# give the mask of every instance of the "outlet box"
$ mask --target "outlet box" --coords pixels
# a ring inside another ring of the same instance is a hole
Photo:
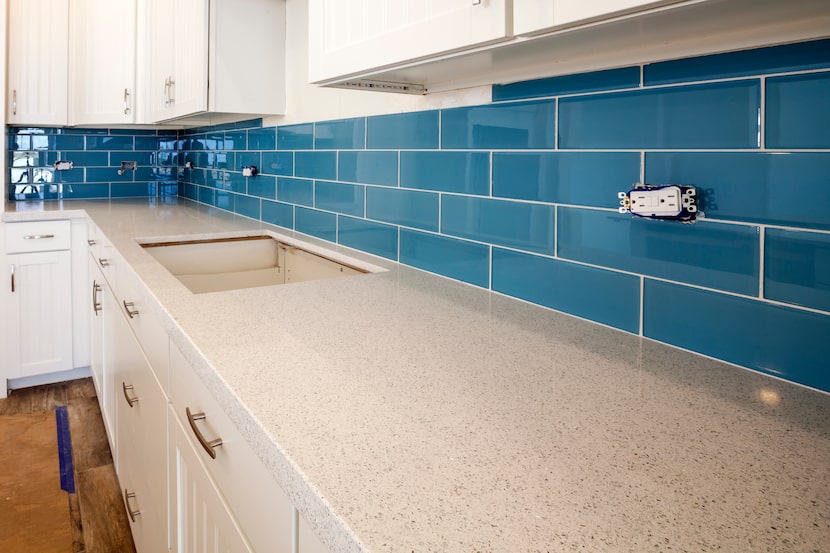
[[[703,216],[702,212],[698,213],[697,192],[695,186],[673,185],[663,185],[659,186],[638,184],[628,192],[621,192],[617,195],[620,199],[619,213],[630,213],[635,216],[654,219],[675,220],[686,222],[693,222],[698,215]]]

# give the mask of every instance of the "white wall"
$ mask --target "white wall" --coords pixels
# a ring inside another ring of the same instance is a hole
[[[360,91],[319,87],[308,83],[308,0],[286,0],[286,115],[264,119],[264,125],[281,125],[333,119],[404,112],[489,103],[491,96],[490,86],[486,86],[421,96],[390,93]]]

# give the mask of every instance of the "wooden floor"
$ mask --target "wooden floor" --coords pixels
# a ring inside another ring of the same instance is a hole
[[[74,463],[76,494],[68,494],[73,541],[72,553],[134,553],[135,550],[100,411],[91,378],[12,391],[7,399],[0,399],[0,416],[43,412],[53,410],[58,406],[67,406]]]

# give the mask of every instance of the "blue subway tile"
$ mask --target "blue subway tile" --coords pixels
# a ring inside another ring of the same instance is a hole
[[[482,287],[488,287],[489,281],[490,248],[484,245],[416,231],[400,229],[400,262],[417,268]]]
[[[316,181],[314,187],[315,192],[314,207],[321,209],[332,211],[349,215],[360,216],[364,216],[364,186],[333,182],[323,181]]]
[[[149,166],[138,166],[137,170],[126,172],[124,176],[129,180],[137,182],[141,181],[146,182],[158,180],[170,180],[171,172],[169,168],[160,168]],[[88,171],[88,177],[90,169]]]
[[[517,100],[620,89],[638,87],[640,83],[640,70],[637,66],[606,70],[545,78],[500,85],[493,85],[492,90],[492,101]]]
[[[552,100],[501,104],[458,108],[442,110],[441,129],[441,147],[445,149],[469,149],[473,148],[492,149],[502,148],[509,149],[540,149],[553,148],[555,144],[555,124],[556,102]]]
[[[200,200],[199,199],[199,189],[195,184],[185,183],[184,188],[184,194],[185,198],[196,201]]]
[[[400,152],[400,187],[483,195],[489,195],[489,186],[490,170],[489,153],[485,152],[416,152]]]
[[[235,194],[227,190],[215,190],[214,205],[218,208],[229,211],[233,211],[234,203],[234,198]]]
[[[157,193],[156,182],[136,182],[134,183],[112,183],[110,187],[110,196],[114,198],[121,197],[154,197]]]
[[[134,138],[131,136],[86,136],[86,150],[134,150]],[[61,146],[61,140],[71,138],[66,137],[55,137],[61,139],[56,142],[56,149],[64,150],[65,149],[79,149]],[[72,138],[82,138],[80,137],[71,137]]]
[[[367,117],[367,141],[366,148],[371,149],[436,149],[439,144],[439,111],[425,111],[417,112]]]
[[[223,149],[236,151],[248,149],[247,140],[247,131],[241,130],[234,130],[224,132],[224,144]]]
[[[74,169],[62,171],[55,171],[51,169],[42,169],[41,174],[45,178],[50,172],[52,175],[52,182],[71,183],[82,183],[86,181],[84,168],[74,168]],[[101,180],[100,182],[119,179],[116,173],[115,169],[110,169],[110,174],[117,178]],[[95,171],[95,169],[90,169],[90,171]],[[34,181],[38,181],[36,177]],[[128,181],[132,179],[124,179]]]
[[[248,138],[247,147],[250,150],[276,150],[276,127],[266,127],[264,128],[248,130],[247,133]]]
[[[389,186],[398,186],[398,153],[390,151],[343,151],[338,153],[338,180],[342,181]]]
[[[665,148],[758,148],[758,117],[760,106],[760,84],[758,79],[720,83],[684,86],[567,98],[559,100],[559,147],[571,149],[595,149],[618,148],[624,149]]]
[[[765,121],[766,131],[765,135],[767,148],[830,148],[830,87],[830,72],[770,78],[766,80],[766,116]]]
[[[693,225],[633,218],[631,215],[605,211],[560,207],[558,211],[558,256],[587,263],[749,295],[757,295],[759,289],[760,231],[757,227],[701,221]]]
[[[109,184],[104,183],[102,184],[84,184],[62,185],[61,196],[66,199],[81,199],[104,198],[110,197],[110,188]]]
[[[826,206],[830,205],[830,187],[827,182],[827,169],[830,165],[830,153],[731,153],[725,152],[703,153],[661,153],[647,152],[645,158],[645,180],[651,184],[672,183],[694,185],[701,189],[701,206],[708,218],[830,229],[830,219]]]
[[[646,279],[644,289],[644,336],[826,391],[830,391],[830,373],[827,369],[827,361],[830,357],[830,316],[814,313],[755,300]]]
[[[294,229],[294,207],[290,204],[266,200],[262,200],[261,213],[262,221],[289,229]]]
[[[313,206],[313,181],[304,179],[284,178],[277,178],[277,199],[283,202],[308,206]]]
[[[8,136],[7,142],[7,146],[10,151],[25,151],[32,150],[32,137],[29,135],[13,134]]]
[[[336,242],[337,215],[335,214],[307,208],[297,207],[295,213],[295,230],[297,231],[333,242]]]
[[[369,187],[366,191],[366,218],[427,230],[438,231],[439,213],[439,195],[435,193],[384,188]]]
[[[397,260],[398,248],[398,227],[344,216],[339,218],[338,229],[338,242],[343,245],[364,251],[393,260]]]
[[[134,136],[134,149],[137,150],[154,151],[159,149],[159,138],[155,136]]]
[[[105,167],[110,165],[109,160],[110,154],[106,152],[85,152],[73,151],[71,152],[64,152],[56,153],[56,157],[50,164],[59,159],[63,161],[72,161],[75,167]],[[116,163],[120,164],[120,160]]]
[[[441,207],[441,233],[550,255],[554,255],[554,238],[555,210],[554,206],[511,201],[448,195],[443,195]]]
[[[90,142],[94,143],[97,140],[102,140],[98,137],[87,137],[86,139],[82,136],[57,135],[48,138],[49,145],[47,149],[54,150],[83,150],[86,144],[86,149],[95,149],[90,147]],[[118,146],[125,144],[124,149],[132,149],[132,137],[108,137],[116,140],[116,147],[107,147],[102,149],[123,149]],[[38,137],[33,137],[33,145],[35,140]]]
[[[764,294],[766,298],[808,307],[830,311],[830,234],[826,234],[775,229],[767,229],[765,235],[765,245]]]
[[[645,65],[643,71],[644,86],[654,85],[709,80],[825,68],[830,66],[830,39],[797,43],[689,58],[654,63]]]
[[[529,254],[493,248],[492,290],[580,317],[634,333],[639,332],[640,281],[639,277]]]
[[[216,205],[215,189],[204,187],[200,187],[198,191],[198,201],[210,205]]]
[[[222,186],[217,186],[217,188],[225,190],[231,190],[236,193],[244,194],[247,190],[247,178],[238,172],[222,171],[211,171],[210,173],[221,175],[222,182]]]
[[[277,127],[277,148],[280,150],[308,150],[313,149],[313,123],[306,124],[290,125]]]
[[[183,194],[183,190],[181,185],[177,182],[160,182],[156,183],[157,191],[158,196],[178,196]]]
[[[249,195],[271,199],[276,199],[276,177],[263,175],[257,175],[259,176],[247,178],[247,192]]]
[[[75,152],[67,153],[66,158],[75,161],[75,163],[87,166],[105,166],[120,167],[122,161],[135,161],[139,168],[143,166],[151,166],[153,163],[153,152],[143,151],[144,152],[128,151],[113,151],[111,152]],[[96,160],[104,159],[109,156],[109,162],[101,164],[81,163],[75,160],[91,159]]]
[[[337,153],[333,151],[314,151],[306,152],[295,152],[295,175],[299,177],[304,177],[318,179],[335,180],[337,169]]]
[[[629,190],[632,185],[640,180],[640,154],[635,152],[512,152],[508,153],[494,152],[493,157],[493,195],[500,197],[601,207],[618,207],[617,192]]]
[[[260,210],[261,199],[248,196],[235,194],[234,197],[233,211],[238,214],[258,220],[260,220],[261,213]]]
[[[315,149],[363,149],[365,146],[365,118],[354,118],[332,121],[326,121],[315,123],[314,130],[314,145]]]
[[[261,156],[260,152],[243,151],[245,152],[237,152],[235,155],[235,161],[233,166],[234,170],[241,171],[243,167],[250,166],[256,166],[259,172],[263,172],[261,166]]]
[[[272,152],[262,152],[261,159],[261,163],[260,172],[268,174],[282,176],[293,176],[293,161],[294,157],[293,152],[274,151]]]

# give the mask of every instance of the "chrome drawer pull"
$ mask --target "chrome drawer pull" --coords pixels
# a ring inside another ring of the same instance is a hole
[[[139,397],[131,397],[128,392],[134,390],[134,385],[126,385],[126,383],[122,381],[122,385],[124,396],[130,408],[131,408],[139,401]]]
[[[132,319],[137,315],[139,314],[139,310],[133,309],[132,309],[134,306],[134,302],[128,302],[125,300],[123,300],[123,304],[127,314],[128,314],[129,318]]]
[[[92,287],[92,305],[94,313],[97,316],[99,312],[100,312],[102,308],[101,303],[97,301],[97,295],[102,289],[101,285],[99,285],[94,279]]]
[[[129,492],[125,487],[124,492],[124,500],[127,512],[130,518],[133,523],[136,521],[135,517],[141,514],[141,510],[133,510],[129,502],[130,499],[134,499],[137,495],[133,492]]]
[[[110,265],[110,262],[105,258],[98,258],[99,263],[101,267],[106,267]]]
[[[97,245],[96,244],[97,242],[93,239],[89,239],[88,241],[88,245],[91,246]]]
[[[23,238],[25,240],[31,240],[48,239],[53,238],[56,236],[53,234],[37,234],[35,235],[24,235]]]
[[[216,459],[216,453],[214,448],[222,445],[222,438],[217,438],[211,441],[208,441],[201,432],[196,425],[196,421],[206,419],[205,413],[201,412],[193,414],[187,406],[186,409],[186,413],[190,426],[197,438],[199,442],[211,458]]]

